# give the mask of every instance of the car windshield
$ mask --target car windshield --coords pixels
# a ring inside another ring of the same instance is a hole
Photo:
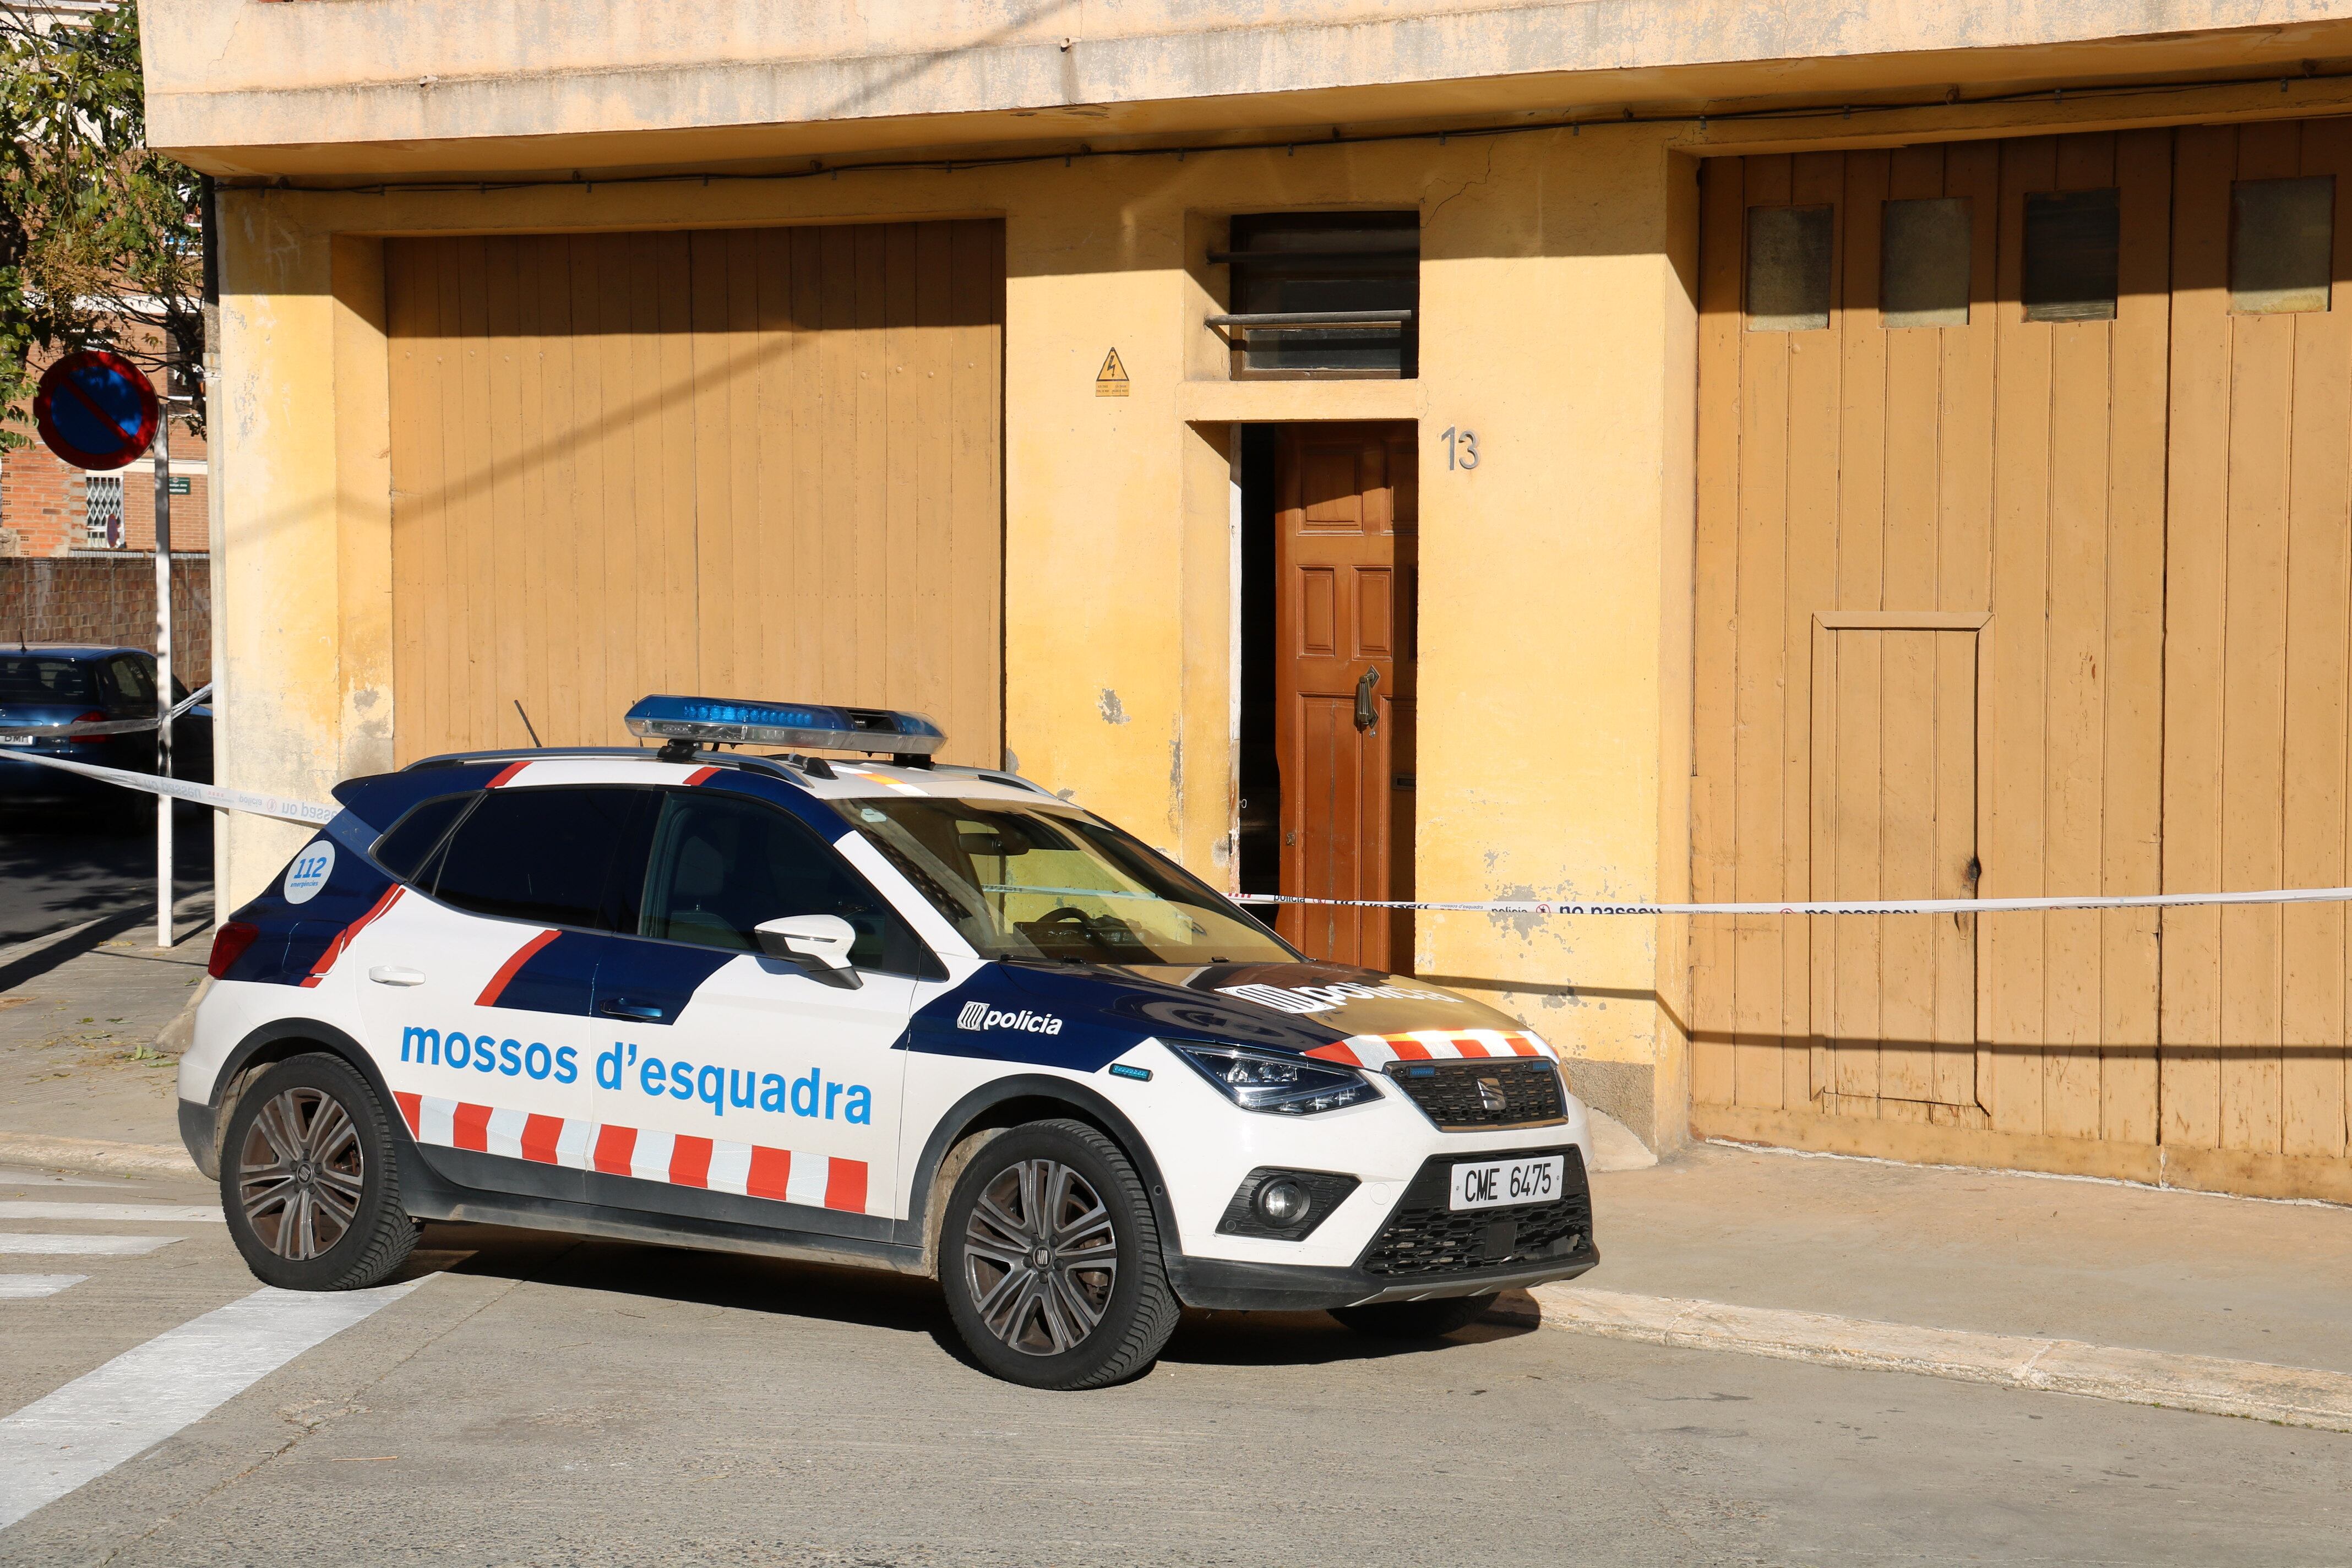
[[[70,658],[18,653],[0,656],[0,702],[37,703],[54,702],[83,702],[92,700],[91,679],[87,667]]]
[[[1076,809],[1003,802],[911,798],[835,801],[843,814],[984,957],[1106,963],[1294,963],[1297,956],[1261,925],[1149,847]]]

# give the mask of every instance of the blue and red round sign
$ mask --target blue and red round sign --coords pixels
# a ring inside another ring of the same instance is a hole
[[[82,468],[106,470],[121,468],[145,453],[157,435],[159,402],[148,377],[126,358],[110,351],[86,350],[68,354],[50,366],[41,379],[33,405],[37,425],[43,442],[64,461]]]

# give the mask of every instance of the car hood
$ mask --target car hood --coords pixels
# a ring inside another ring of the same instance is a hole
[[[1488,1005],[1419,979],[1324,963],[1110,966],[1034,963],[1013,961],[993,966],[1034,1007],[1076,1016],[1105,1030],[1215,1039],[1300,1053],[1354,1036],[1398,1034],[1414,1030],[1525,1029],[1525,1024]]]

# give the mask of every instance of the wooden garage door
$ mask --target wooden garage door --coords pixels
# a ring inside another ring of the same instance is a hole
[[[525,742],[517,700],[548,743],[626,743],[621,716],[640,695],[662,690],[912,708],[942,723],[947,760],[1001,765],[1001,456],[1002,226],[992,221],[780,229],[402,240],[386,243],[393,484],[394,730],[398,758]]]
[[[2345,883],[2352,688],[2346,650],[2352,574],[2352,327],[2328,287],[2352,259],[2343,176],[2352,174],[2352,129],[2340,121],[2155,131],[1708,163],[1703,231],[1695,882],[1702,900],[2153,892]],[[2077,1170],[2244,1190],[2348,1194],[2346,931],[2340,907],[1987,915],[1969,931],[1949,917],[1699,921],[1694,931],[1694,1121],[1704,1131],[1856,1152]],[[2278,255],[2317,244],[2317,294],[2267,287]],[[1961,667],[1972,677],[1974,714],[1953,713]],[[1974,1005],[1964,1033],[1951,987],[1965,973]]]

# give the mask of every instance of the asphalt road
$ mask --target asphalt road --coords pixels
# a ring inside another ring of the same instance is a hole
[[[0,948],[101,916],[152,914],[154,894],[154,818],[151,797],[124,794],[125,806],[112,815],[0,806]],[[175,897],[210,888],[213,866],[211,812],[184,805],[176,812],[174,831]]]
[[[2352,1557],[2352,1437],[2158,1409],[1482,1324],[1435,1346],[1403,1351],[1360,1340],[1318,1315],[1189,1316],[1158,1366],[1130,1385],[1087,1394],[1041,1394],[991,1381],[961,1360],[935,1288],[919,1280],[660,1248],[436,1225],[425,1236],[415,1288],[270,1372],[216,1409],[0,1532],[0,1564],[630,1563],[950,1564],[2325,1563]],[[0,1300],[0,1411],[79,1396],[76,1433],[95,1432],[86,1373],[254,1292],[220,1223],[34,1216],[0,1209],[0,1233],[177,1239],[138,1255],[6,1256],[0,1267],[87,1277],[38,1299]],[[65,1186],[0,1174],[0,1202],[204,1204],[210,1190],[192,1176]],[[115,1418],[136,1423],[205,1364],[116,1371]]]

